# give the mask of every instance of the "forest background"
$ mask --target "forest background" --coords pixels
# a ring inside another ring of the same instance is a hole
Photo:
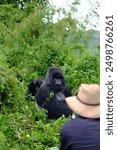
[[[34,79],[44,79],[45,74],[49,67],[53,66],[60,67],[64,73],[66,82],[73,95],[80,85],[82,83],[100,83],[100,74],[99,35],[99,31],[95,30],[95,23],[89,30],[86,25],[90,24],[90,17],[94,15],[99,20],[99,13],[98,11],[99,5],[98,1],[89,13],[88,13],[83,22],[77,20],[72,17],[72,13],[77,12],[77,6],[81,4],[79,0],[74,0],[71,6],[71,12],[66,12],[63,8],[57,9],[46,0],[24,0],[24,9],[19,10],[17,0],[0,0],[0,150],[56,150],[59,146],[59,135],[62,125],[71,118],[64,118],[64,116],[56,120],[47,121],[47,117],[45,112],[39,112],[36,110],[34,101],[30,101],[33,97],[26,101],[27,89],[28,84]],[[55,24],[53,21],[53,15],[63,13],[65,17],[59,20]]]

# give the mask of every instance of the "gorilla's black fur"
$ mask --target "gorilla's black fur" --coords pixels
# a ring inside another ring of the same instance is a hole
[[[35,96],[38,90],[42,84],[43,82],[43,80],[37,79],[38,80],[33,80],[33,81],[29,83],[28,88],[28,94],[32,94],[30,95]]]
[[[62,72],[63,71],[58,68],[54,67],[51,67],[47,72],[44,80],[41,86],[37,92],[35,96],[36,100],[36,105],[40,107],[45,108],[47,111],[48,109],[48,118],[51,119],[56,119],[60,117],[64,114],[67,117],[72,114],[72,112],[65,103],[65,97],[71,96],[71,93],[65,82],[64,76]]]

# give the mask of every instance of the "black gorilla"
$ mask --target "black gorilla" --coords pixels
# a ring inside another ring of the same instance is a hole
[[[29,83],[28,88],[28,94],[32,94],[30,95],[35,96],[38,90],[43,82],[43,80],[37,79],[38,80],[33,80],[33,81]]]
[[[56,119],[62,116],[64,113],[65,117],[67,117],[72,114],[72,112],[65,103],[65,97],[67,97],[71,96],[71,93],[69,89],[65,83],[64,75],[60,69],[55,67],[51,67],[47,72],[44,80],[41,86],[37,92],[35,96],[36,100],[36,104],[39,108],[41,107],[46,109],[47,111],[48,109],[48,118],[51,119]]]

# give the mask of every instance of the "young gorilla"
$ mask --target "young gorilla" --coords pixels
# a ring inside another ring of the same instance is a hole
[[[65,97],[67,97],[71,96],[71,93],[69,89],[65,83],[64,75],[60,69],[55,67],[51,67],[47,72],[42,84],[35,96],[36,100],[37,109],[38,108],[46,108],[44,109],[48,110],[48,118],[51,119],[56,119],[62,116],[64,114],[66,118],[67,117],[70,115],[72,115],[72,112],[65,103]]]
[[[44,81],[39,79],[37,80],[33,80],[33,81],[29,83],[28,88],[28,94],[32,94],[30,95],[35,96],[38,90],[42,84],[43,82]]]

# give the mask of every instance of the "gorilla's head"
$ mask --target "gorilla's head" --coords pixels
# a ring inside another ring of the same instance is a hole
[[[53,67],[49,68],[46,74],[45,78],[45,82],[50,86],[51,86],[51,88],[55,91],[60,91],[64,88],[65,84],[65,81],[64,76],[62,70],[56,67]]]

